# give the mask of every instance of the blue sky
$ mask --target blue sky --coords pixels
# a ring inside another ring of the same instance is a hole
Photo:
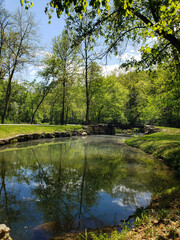
[[[40,44],[46,53],[50,50],[52,38],[57,35],[61,34],[65,24],[64,18],[62,16],[59,20],[54,13],[54,15],[52,19],[51,24],[48,23],[48,17],[44,12],[45,7],[48,0],[32,0],[34,5],[28,11],[32,12],[38,25],[40,38],[39,40]],[[18,73],[15,75],[17,79],[24,80],[28,80],[33,81],[31,80],[37,79],[37,73],[39,69],[39,67],[35,66],[31,65],[33,66],[29,66],[20,73]],[[19,6],[19,8],[21,7],[20,0],[5,0],[5,7],[8,11],[12,12],[16,11]]]
[[[53,16],[51,22],[51,24],[48,24],[48,17],[44,12],[45,7],[48,0],[32,0],[34,5],[27,11],[31,11],[34,15],[39,27],[40,41],[40,42],[43,47],[44,51],[50,51],[51,41],[53,37],[58,35],[62,33],[65,23],[63,15],[59,20],[56,15],[55,13]],[[122,55],[118,57],[112,56],[108,58],[107,66],[103,66],[103,70],[105,74],[109,73],[120,65],[120,63],[124,62],[124,61],[132,56],[136,56],[139,57],[136,47],[128,46],[126,51]],[[29,80],[33,80],[37,75],[38,67],[33,66],[29,66],[27,69],[17,75],[19,78]],[[5,0],[5,7],[8,11],[13,12],[19,7],[21,7],[20,2],[20,0]]]
[[[32,0],[34,5],[31,9],[27,10],[30,11],[34,14],[40,30],[41,41],[44,46],[45,44],[47,48],[51,42],[52,38],[57,35],[59,35],[62,31],[65,24],[63,17],[62,17],[59,19],[57,18],[55,14],[54,15],[52,19],[51,24],[48,24],[48,17],[44,12],[45,7],[48,0]],[[5,8],[10,11],[12,12],[14,11],[19,7],[21,7],[20,2],[20,0],[5,0]]]

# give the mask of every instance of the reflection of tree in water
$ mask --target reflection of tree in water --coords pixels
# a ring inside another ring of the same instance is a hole
[[[94,188],[94,185],[92,179],[88,177],[91,173],[91,172],[88,166],[88,145],[85,141],[84,146],[84,159],[82,175],[81,183],[80,185],[78,197],[79,204],[78,213],[78,229],[85,228],[86,228],[86,226],[85,222],[88,221],[92,222],[95,226],[103,225],[103,223],[102,219],[97,219],[96,216],[92,215],[90,210],[89,207],[93,206],[97,201],[98,195],[98,191],[99,189]]]
[[[95,216],[91,215],[88,206],[92,206],[96,200],[96,190],[92,187],[89,188],[90,182],[86,183],[86,176],[88,173],[87,145],[86,143],[84,146],[84,158],[83,165],[80,169],[64,168],[62,165],[62,161],[66,159],[66,151],[68,151],[66,144],[59,144],[59,164],[57,169],[53,166],[47,166],[43,167],[39,161],[33,148],[32,150],[34,155],[39,166],[39,169],[36,175],[33,176],[35,181],[39,184],[37,188],[32,191],[37,196],[40,201],[37,203],[39,208],[44,211],[44,221],[52,221],[58,223],[58,227],[60,232],[65,231],[67,232],[73,229],[85,228],[84,221],[85,215],[89,214],[89,218],[91,218],[91,221],[97,222],[98,221]]]
[[[17,197],[15,192],[14,194],[13,188],[9,188],[8,185],[9,178],[13,178],[11,177],[15,176],[20,179],[19,175],[20,171],[18,173],[17,169],[14,173],[14,169],[10,166],[8,165],[6,160],[5,159],[4,153],[3,151],[0,155],[0,163],[1,167],[0,168],[1,170],[0,175],[1,179],[0,188],[0,222],[2,223],[6,223],[10,228],[11,226],[11,224],[17,220],[19,217],[20,219],[21,211],[21,210],[25,208],[26,207],[26,203],[21,200],[17,200]]]
[[[38,170],[33,175],[33,179],[39,184],[33,191],[34,195],[39,198],[38,206],[44,214],[44,222],[58,222],[59,231],[68,231],[79,228],[85,228],[87,222],[92,222],[97,226],[103,225],[102,220],[97,218],[91,214],[91,207],[96,203],[98,203],[99,193],[102,188],[104,192],[108,193],[114,198],[120,198],[126,206],[136,206],[137,202],[137,195],[145,192],[149,192],[149,189],[153,189],[154,185],[150,187],[148,183],[151,178],[153,183],[156,176],[152,177],[153,171],[144,171],[144,166],[140,164],[138,158],[133,160],[133,155],[132,153],[128,159],[127,149],[114,147],[114,150],[112,145],[101,148],[85,142],[83,144],[84,152],[83,165],[81,161],[81,166],[75,165],[73,168],[71,164],[67,167],[65,163],[72,160],[68,159],[74,154],[69,152],[71,148],[72,151],[73,147],[65,142],[58,145],[53,145],[49,146],[49,153],[50,159],[49,163],[43,163],[38,160],[38,152],[36,153],[35,149],[32,149],[33,153],[38,164]],[[107,152],[112,152],[112,148],[114,152],[108,155]],[[58,157],[58,161],[53,159]],[[118,155],[119,151],[122,153]],[[152,164],[148,167],[151,168]],[[166,176],[160,176],[163,178]]]

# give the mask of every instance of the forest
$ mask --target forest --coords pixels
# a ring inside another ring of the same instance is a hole
[[[168,32],[168,37],[173,36],[179,44],[179,6],[178,1],[171,1],[167,4],[163,1],[158,1],[159,5],[153,6],[159,10],[159,22],[151,5],[144,6],[144,14],[157,23],[152,26],[140,17],[139,23],[131,14],[130,7],[133,11],[132,1],[123,1],[129,5],[122,11],[117,13],[116,9],[123,8],[115,1],[111,13],[107,18],[108,5],[102,1],[102,6],[95,6],[95,9],[84,11],[80,7],[75,9],[66,17],[66,25],[62,33],[53,38],[50,47],[51,51],[47,52],[39,45],[38,29],[35,18],[30,12],[20,8],[13,14],[8,12],[3,6],[3,0],[0,4],[0,62],[0,113],[1,123],[18,123],[77,124],[105,123],[139,125],[150,124],[166,126],[180,127],[180,69],[179,46],[168,39],[164,31]],[[133,44],[140,44],[141,60],[132,59],[121,64],[118,69],[106,75],[103,72],[100,60],[104,58],[109,54],[119,54],[125,46],[128,41]],[[17,73],[25,69],[28,65],[40,66],[37,78],[32,81],[28,79],[18,79]],[[56,9],[57,15],[70,8],[65,1],[56,1],[62,4],[62,11],[59,4]],[[52,14],[53,0],[46,10],[50,20]],[[25,0],[25,7],[29,8],[30,4]],[[152,44],[147,44],[149,38],[153,39]],[[45,53],[39,59],[38,55],[41,52]],[[147,1],[139,1],[142,3]]]

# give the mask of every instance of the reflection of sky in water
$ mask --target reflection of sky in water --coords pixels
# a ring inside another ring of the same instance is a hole
[[[145,207],[150,203],[151,197],[151,191],[149,187],[158,181],[158,188],[165,175],[167,183],[168,175],[166,174],[162,175],[162,179],[156,178],[154,172],[155,166],[152,160],[146,155],[121,145],[121,138],[116,136],[91,136],[84,139],[80,138],[72,139],[55,140],[54,144],[48,140],[46,145],[37,145],[42,141],[33,141],[33,144],[38,146],[25,149],[11,150],[8,152],[0,153],[0,164],[6,164],[5,181],[7,196],[3,195],[3,190],[0,196],[2,205],[4,212],[0,217],[0,221],[7,224],[12,230],[11,233],[13,240],[44,240],[49,238],[47,236],[43,236],[41,232],[36,232],[33,238],[30,231],[38,225],[50,222],[56,221],[58,217],[62,222],[62,227],[66,220],[69,224],[68,216],[63,215],[69,213],[73,219],[72,227],[67,231],[74,231],[79,223],[79,228],[95,228],[110,225],[117,225],[121,223],[121,220],[127,220],[129,216],[133,215],[138,207]],[[30,143],[18,144],[18,147],[32,145]],[[150,186],[148,181],[153,181]],[[145,166],[147,161],[149,165]]]
[[[141,207],[145,207],[150,203],[151,197],[152,194],[150,193],[137,192],[137,193],[134,198],[135,201],[135,205],[133,205],[132,204],[131,209],[136,209],[138,206],[138,208]],[[115,199],[117,200],[113,200],[112,203],[118,204],[120,206],[124,207],[129,206],[125,204],[122,200],[123,199]]]
[[[95,205],[87,209],[86,207],[82,206],[82,211],[81,226],[80,228],[93,228],[106,226],[111,225],[119,225],[122,221],[120,220],[127,220],[130,215],[133,215],[137,207],[146,207],[150,202],[151,197],[151,193],[147,192],[139,192],[132,189],[127,188],[124,186],[119,186],[114,188],[112,192],[114,192],[117,188],[123,192],[134,193],[134,199],[135,204],[130,205],[124,202],[124,201],[121,197],[117,198],[113,198],[111,195],[106,193],[102,190],[98,193],[98,197],[97,201]],[[21,214],[21,218],[24,214],[25,219],[23,219],[23,224],[22,221],[14,223],[15,229],[19,228],[19,232],[22,234],[28,232],[28,229],[31,229],[38,225],[43,223],[43,215],[36,206],[36,202],[41,200],[32,195],[31,190],[39,186],[39,184],[31,181],[30,184],[23,183],[19,183],[15,182],[8,184],[7,190],[10,191],[13,189],[17,200],[22,200],[27,207]],[[36,233],[40,236],[42,233]],[[29,239],[27,235],[25,239]],[[21,223],[24,227],[22,229]]]
[[[136,210],[137,207],[146,207],[150,202],[151,198],[151,194],[149,193],[137,192],[135,196],[135,199],[136,205],[129,205],[125,204],[122,198],[114,198],[110,196],[110,195],[103,192],[99,192],[99,195],[98,204],[92,207],[91,210],[91,214],[95,216],[99,221],[99,226],[101,223],[105,226],[110,225],[119,225],[121,220],[127,220],[130,215],[133,215]],[[90,227],[94,227],[93,224],[92,226],[88,226]],[[129,191],[131,191],[130,188]]]

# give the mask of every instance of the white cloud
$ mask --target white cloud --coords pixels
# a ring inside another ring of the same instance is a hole
[[[113,71],[118,70],[119,70],[119,66],[121,66],[119,64],[115,64],[113,65],[101,65],[103,74],[105,76],[110,75]]]
[[[25,79],[29,81],[33,81],[35,79],[39,78],[38,76],[38,72],[42,70],[43,68],[43,66],[41,65],[37,66],[33,65],[29,65],[25,70],[21,72],[21,74],[23,77]]]
[[[37,76],[38,71],[41,71],[43,68],[43,66],[29,66],[28,69],[28,73],[32,76]]]
[[[128,61],[126,60],[131,60],[133,58],[139,61],[140,59],[141,61],[141,54],[140,53],[133,50],[130,51],[130,52],[122,54],[122,55],[117,57],[123,62]]]
[[[35,56],[40,57],[45,57],[47,55],[52,54],[50,52],[42,50],[39,50],[35,52]]]
[[[122,207],[126,206],[128,206],[124,204],[122,199],[115,199],[117,200],[113,200],[112,203],[117,204]]]

